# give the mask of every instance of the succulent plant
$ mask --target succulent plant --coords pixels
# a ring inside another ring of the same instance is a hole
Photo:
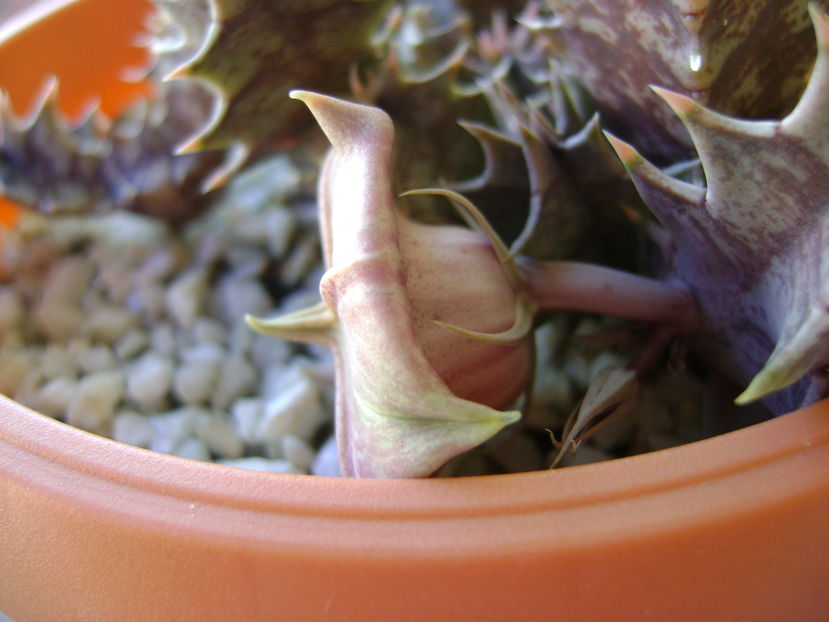
[[[829,95],[829,18],[813,5],[811,9],[818,41],[818,58],[808,85],[795,109],[779,121],[741,121],[712,111],[684,95],[655,89],[685,123],[698,151],[708,186],[704,189],[671,178],[643,160],[630,145],[614,139],[615,146],[650,208],[670,232],[676,246],[675,267],[692,289],[706,324],[700,329],[708,356],[749,386],[736,400],[742,404],[768,395],[767,402],[776,413],[786,412],[823,396],[827,390],[825,369],[829,361],[826,298],[826,275],[823,260],[827,222],[826,203],[829,196],[829,137],[826,126]]]
[[[694,307],[684,287],[676,287],[590,265],[567,262],[526,264],[522,273],[504,245],[476,209],[450,190],[426,189],[413,192],[442,194],[459,203],[479,231],[453,225],[421,225],[402,215],[392,196],[393,125],[390,118],[378,108],[355,104],[302,90],[292,95],[307,104],[333,145],[321,172],[319,195],[322,237],[327,270],[320,283],[322,303],[283,317],[248,320],[256,330],[282,338],[321,343],[333,347],[337,360],[337,427],[341,465],[345,475],[380,477],[428,476],[454,455],[478,445],[521,416],[515,411],[499,412],[529,388],[533,360],[531,331],[535,311],[576,308],[669,323],[679,330],[690,330]]]
[[[16,116],[7,97],[0,93],[0,193],[17,204],[48,214],[125,209],[147,214],[177,225],[197,216],[210,204],[205,192],[224,165],[228,157],[221,149],[185,154],[179,153],[179,145],[205,124],[210,114],[213,100],[202,85],[191,80],[156,84],[156,96],[138,101],[115,119],[109,119],[93,107],[79,122],[71,123],[62,117],[58,107],[59,85],[53,80],[44,86],[42,100],[22,118]],[[172,27],[169,21],[158,20],[156,46],[160,47],[164,36]],[[170,60],[160,54],[156,65],[148,69],[154,80]]]
[[[479,444],[519,417],[517,412],[499,412],[492,407],[506,407],[526,388],[532,365],[527,305],[485,239],[461,227],[419,225],[399,215],[391,190],[392,123],[383,111],[307,92],[293,93],[310,107],[333,146],[322,173],[319,195],[324,252],[328,269],[319,285],[324,303],[282,318],[251,321],[254,327],[278,337],[322,342],[333,347],[337,356],[337,429],[342,469],[345,475],[384,477],[428,475],[457,453]],[[466,343],[467,338],[433,323],[437,317],[443,322],[467,322],[474,330],[501,333],[504,344]],[[472,272],[480,281],[464,278]]]
[[[554,28],[548,29],[563,62],[576,74],[598,104],[606,128],[637,145],[641,151],[664,165],[695,153],[689,136],[682,124],[648,87],[654,85],[693,96],[698,102],[724,114],[745,118],[775,118],[789,111],[804,86],[803,78],[814,61],[815,46],[805,0],[777,0],[747,3],[736,0],[675,0],[668,2],[623,0],[616,2],[601,0],[574,2],[567,0],[546,0],[555,17]]]
[[[76,208],[131,207],[179,221],[199,210],[170,211],[175,205],[201,205],[200,191],[247,161],[315,140],[308,113],[287,97],[290,90],[309,107],[332,145],[320,174],[319,205],[326,269],[319,305],[287,316],[250,320],[253,327],[281,337],[323,343],[334,348],[337,360],[337,430],[344,473],[359,476],[424,476],[520,417],[518,398],[530,392],[533,328],[558,310],[577,310],[625,317],[648,327],[627,367],[601,373],[556,444],[571,449],[608,412],[628,409],[637,379],[646,375],[668,343],[681,339],[716,372],[745,387],[738,403],[759,400],[775,415],[826,396],[827,334],[824,251],[829,155],[827,134],[829,25],[825,4],[794,0],[584,0],[456,2],[452,0],[268,2],[259,0],[154,0],[161,10],[150,45],[158,57],[149,79],[171,78],[155,100],[102,130],[96,116],[71,129],[57,119],[49,102],[28,124],[0,115],[0,190],[10,198],[50,212]],[[135,182],[144,166],[157,172],[149,185]],[[194,115],[179,99],[198,102]]]

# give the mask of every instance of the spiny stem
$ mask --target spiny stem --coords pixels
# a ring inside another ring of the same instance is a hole
[[[692,296],[684,285],[676,281],[666,282],[601,266],[577,262],[543,262],[522,258],[520,266],[528,292],[543,311],[577,311],[597,313],[646,322],[669,323],[683,333],[693,330],[697,323],[697,308]]]

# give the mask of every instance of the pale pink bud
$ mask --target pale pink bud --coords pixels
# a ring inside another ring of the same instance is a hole
[[[496,410],[510,406],[529,384],[532,370],[531,320],[534,306],[523,292],[514,266],[506,266],[484,234],[459,227],[421,225],[402,217],[395,204],[391,187],[393,123],[382,110],[300,90],[291,94],[309,107],[332,144],[320,181],[321,229],[327,270],[320,284],[321,304],[285,317],[263,320],[248,318],[254,328],[282,338],[325,343],[334,349],[337,362],[337,434],[343,474],[361,477],[413,477],[430,475],[450,458],[477,445],[520,417],[518,412]]]

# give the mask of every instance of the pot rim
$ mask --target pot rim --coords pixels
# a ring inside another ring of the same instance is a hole
[[[77,430],[0,395],[0,608],[19,619],[182,620],[271,619],[277,610],[285,620],[540,620],[555,617],[570,620],[826,620],[829,541],[825,536],[829,505],[829,400],[767,422],[688,445],[612,461],[554,471],[438,480],[359,480],[262,473],[159,454]],[[145,0],[74,0],[71,11],[81,30],[94,22],[79,15],[145,7]],[[121,87],[101,95],[116,110],[131,98]],[[33,29],[42,40],[67,23],[50,18]],[[76,84],[76,106],[84,105],[84,84]],[[95,38],[114,34],[94,27]],[[135,30],[137,12],[127,25]]]
[[[381,557],[422,552],[467,556],[505,550],[530,549],[554,532],[562,549],[626,537],[654,538],[656,534],[751,513],[761,507],[794,500],[829,484],[829,400],[747,428],[678,447],[605,462],[551,471],[446,479],[376,480],[265,473],[160,454],[95,435],[48,418],[0,395],[0,474],[22,487],[113,521],[134,523],[142,529],[192,537],[208,535],[243,546],[288,549],[312,547],[332,555],[355,547]],[[801,477],[805,467],[814,477]],[[338,525],[354,528],[346,534]]]
[[[148,67],[149,57],[146,49],[138,44],[141,39],[141,25],[151,12],[150,0],[121,0],[107,4],[91,0],[31,0],[28,5],[0,25],[0,82],[10,96],[12,107],[22,119],[27,119],[55,86],[61,110],[72,123],[82,120],[96,107],[106,117],[114,116],[142,95],[152,92],[150,84],[140,78]],[[104,23],[108,26],[90,34],[87,25]],[[49,80],[49,76],[60,76],[60,81]],[[97,72],[90,72],[89,67],[95,67]]]
[[[143,530],[174,532],[194,537],[205,533],[257,547],[317,547],[335,551],[357,546],[379,556],[428,550],[437,555],[460,555],[503,548],[531,550],[539,538],[561,534],[554,546],[566,548],[621,537],[644,538],[693,524],[744,515],[760,506],[792,500],[829,485],[829,400],[767,422],[686,445],[617,460],[560,470],[466,478],[423,480],[363,480],[263,473],[159,454],[88,433],[44,416],[0,395],[0,475],[24,489],[121,523],[134,523]],[[57,27],[55,17],[91,10],[93,3],[76,0],[48,0],[39,9],[31,6],[24,31],[42,31]],[[356,536],[343,537],[341,524],[357,525]],[[814,478],[799,477],[806,462]],[[515,527],[497,530],[508,519]]]

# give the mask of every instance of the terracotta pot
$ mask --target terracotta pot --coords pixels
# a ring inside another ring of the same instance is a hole
[[[0,397],[0,609],[18,622],[68,620],[276,620],[295,622],[328,620],[459,621],[600,621],[680,620],[823,621],[829,619],[829,401],[746,429],[671,450],[594,465],[547,472],[449,480],[372,481],[264,474],[156,454],[85,433]],[[49,54],[58,60],[79,44],[54,37],[60,24],[74,23],[72,35],[85,45],[107,46],[81,72],[68,74],[82,86],[76,93],[116,93],[110,61],[127,51],[127,30],[115,40],[89,16],[123,10],[136,30],[145,4],[134,0],[85,0],[33,25],[0,49],[2,85],[24,100],[32,91],[5,73],[12,64],[27,65],[29,58],[13,56],[31,41],[52,41]]]

